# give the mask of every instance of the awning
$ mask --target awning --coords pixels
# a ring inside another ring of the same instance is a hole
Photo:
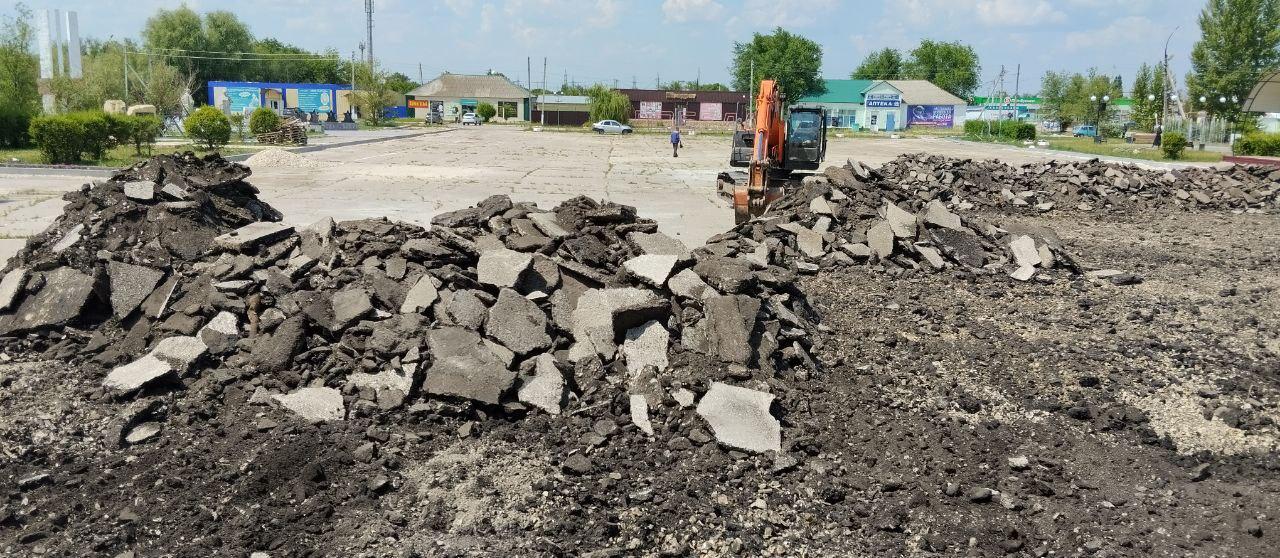
[[[1246,112],[1260,112],[1265,113],[1280,112],[1280,69],[1267,72],[1262,79],[1253,89],[1242,105],[1242,110]]]

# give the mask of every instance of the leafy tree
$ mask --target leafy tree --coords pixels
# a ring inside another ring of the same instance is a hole
[[[1126,94],[1123,85],[1123,80],[1121,75],[1117,74],[1112,79],[1111,92],[1111,96],[1117,98],[1122,97]]]
[[[1134,79],[1131,96],[1133,104],[1133,110],[1132,117],[1138,128],[1147,131],[1153,130],[1162,106],[1162,101],[1158,84],[1153,82],[1154,71],[1150,65],[1143,63],[1140,67]],[[1148,96],[1154,97],[1148,100]]]
[[[1099,99],[1105,96],[1112,95],[1113,81],[1109,76],[1099,74],[1091,68],[1086,74],[1058,72],[1047,72],[1041,84],[1042,113],[1045,119],[1060,121],[1066,129],[1078,123],[1108,122],[1114,114],[1113,105],[1107,104],[1106,113],[1100,115],[1099,110],[1101,106],[1098,101],[1090,100],[1091,95]]]
[[[249,118],[249,129],[250,133],[255,135],[260,134],[274,132],[280,128],[281,120],[278,114],[273,110],[267,107],[259,107],[252,112]]]
[[[618,91],[610,89],[602,85],[598,84],[589,89],[586,94],[590,99],[590,105],[589,112],[591,121],[596,122],[603,120],[615,120],[621,123],[627,123],[632,110],[632,106],[629,98]]]
[[[481,117],[484,122],[489,122],[497,113],[496,109],[492,104],[485,102],[477,104],[476,114]]]
[[[1187,88],[1194,108],[1206,110],[1211,114],[1235,119],[1240,113],[1239,103],[1231,101],[1232,97],[1244,99],[1259,80],[1263,71],[1280,61],[1280,3],[1275,0],[1209,0],[1198,18],[1202,36],[1193,47],[1191,54],[1192,69],[1186,78]],[[1205,96],[1208,101],[1201,106],[1199,96]],[[1218,102],[1219,97],[1227,97],[1228,103]]]
[[[386,109],[396,104],[398,93],[391,88],[387,79],[387,74],[366,64],[357,65],[357,89],[353,94],[354,103],[362,119],[370,125],[378,126],[387,120]]]
[[[850,74],[851,79],[875,80],[886,79],[901,79],[904,75],[903,71],[906,63],[902,55],[898,50],[891,48],[884,49],[870,53],[857,68]]]
[[[958,42],[937,42],[925,39],[911,53],[911,57],[902,70],[913,79],[924,79],[960,98],[967,98],[978,88],[980,68],[978,55],[971,47]]]
[[[226,11],[213,11],[204,15],[202,30],[204,36],[203,43],[205,50],[224,53],[243,53],[252,51],[254,39],[247,26],[233,13]],[[246,78],[246,69],[250,65],[240,60],[199,60],[204,76],[210,79],[231,79],[238,80]],[[213,57],[235,58],[239,55],[224,55],[212,54]]]
[[[231,130],[231,124],[227,116],[218,109],[211,106],[204,106],[194,111],[184,121],[184,128],[187,136],[207,149],[211,150],[226,144],[230,140]]]
[[[787,100],[792,102],[806,96],[825,92],[825,82],[820,76],[822,49],[818,43],[778,27],[769,35],[755,33],[751,41],[745,43],[735,42],[733,46],[733,60],[730,70],[734,88],[739,91],[749,91],[752,87],[752,65],[754,61],[755,80],[772,79],[779,83]]]
[[[167,60],[172,60],[189,74],[194,75],[198,89],[197,98],[205,98],[208,80],[240,80],[251,77],[247,70],[259,62],[244,62],[238,53],[251,52],[254,46],[254,40],[247,26],[232,13],[225,11],[212,11],[202,17],[184,4],[172,10],[161,9],[146,21],[142,34],[146,50],[164,54]]]
[[[34,30],[31,25],[32,15],[30,9],[18,2],[14,9],[14,15],[0,18],[0,146],[19,146],[27,144],[29,140],[28,132],[31,120],[40,112],[40,98],[37,86],[39,74],[37,57],[28,50],[34,39]]]
[[[401,94],[406,94],[420,85],[416,82],[412,81],[409,77],[402,73],[398,72],[394,72],[387,76],[388,86],[393,90]]]
[[[130,118],[130,140],[134,145],[136,155],[142,155],[142,146],[147,146],[147,155],[150,155],[157,138],[164,129],[164,123],[159,116],[152,115],[136,115]]]

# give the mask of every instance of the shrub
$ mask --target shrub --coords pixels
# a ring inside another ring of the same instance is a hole
[[[276,112],[269,108],[265,107],[259,107],[252,112],[249,118],[249,130],[251,134],[255,135],[273,132],[277,131],[280,127],[281,123],[281,118]]]
[[[69,118],[65,115],[50,115],[35,117],[30,124],[29,133],[31,139],[36,145],[46,163],[57,164],[73,163],[80,160],[81,147],[81,138],[84,134],[83,124],[79,121]]]
[[[66,117],[79,122],[83,130],[78,149],[81,154],[86,154],[95,160],[102,160],[107,150],[113,146],[112,135],[114,125],[112,120],[103,112],[85,111],[66,115]]]
[[[1242,136],[1238,139],[1233,147],[1234,153],[1238,155],[1273,156],[1280,156],[1280,133],[1267,133],[1255,131]]]
[[[1181,159],[1183,152],[1188,144],[1185,137],[1182,133],[1176,132],[1167,132],[1162,135],[1161,148],[1165,158],[1175,160]]]
[[[157,138],[164,129],[164,122],[159,116],[153,115],[136,115],[131,118],[131,127],[129,139],[134,145],[136,154],[141,155],[143,145],[147,146],[148,155],[150,155]]]
[[[192,112],[184,121],[184,128],[187,136],[196,142],[211,150],[226,144],[230,140],[231,130],[230,120],[217,108],[210,106],[204,106]]]
[[[972,137],[984,137],[993,136],[1006,140],[1034,140],[1036,136],[1035,124],[1009,120],[998,121],[976,120],[967,120],[964,125],[965,134]]]
[[[136,122],[136,116],[124,114],[103,114],[108,126],[108,147],[114,147],[118,145],[128,145],[132,140],[134,126]]]
[[[244,142],[246,138],[245,134],[246,130],[246,119],[244,113],[231,113],[228,118],[239,142]]]
[[[484,122],[487,122],[495,116],[497,112],[495,107],[491,104],[487,103],[478,103],[476,110],[476,114],[482,118]]]
[[[0,147],[23,147],[30,143],[29,129],[35,113],[30,107],[25,107],[18,103],[0,103]]]

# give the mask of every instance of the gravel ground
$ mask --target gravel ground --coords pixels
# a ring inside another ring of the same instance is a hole
[[[252,552],[289,556],[1272,556],[1280,535],[1280,433],[1277,429],[1280,317],[1280,226],[1278,216],[1174,213],[1151,215],[1073,215],[1002,219],[1050,225],[1085,265],[1135,271],[1146,281],[1125,287],[1056,275],[1024,285],[1005,278],[912,273],[895,276],[863,267],[811,277],[803,285],[831,331],[815,344],[825,370],[777,379],[735,377],[735,381],[767,384],[778,397],[785,453],[754,456],[720,449],[693,411],[669,400],[651,411],[656,436],[648,437],[631,424],[623,396],[609,404],[517,419],[437,405],[413,407],[395,414],[310,426],[250,401],[251,391],[218,375],[206,375],[145,410],[167,419],[154,439],[124,448],[118,442],[123,422],[142,410],[94,397],[103,371],[51,362],[8,363],[0,372],[0,554],[16,556],[247,556]],[[685,363],[707,381],[732,377],[736,372],[702,362]],[[579,380],[605,390],[616,377]]]

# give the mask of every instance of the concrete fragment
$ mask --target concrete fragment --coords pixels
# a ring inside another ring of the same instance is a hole
[[[419,313],[429,308],[437,300],[439,295],[433,277],[428,274],[423,274],[414,285],[407,291],[400,309],[400,313]]]
[[[198,361],[208,353],[208,346],[198,338],[193,336],[176,336],[162,339],[150,354],[167,363],[179,372],[189,371]]]
[[[155,195],[155,184],[150,181],[132,181],[126,182],[123,186],[123,190],[127,198],[138,201],[144,201],[148,202],[153,200]]]
[[[822,197],[817,197],[810,201],[809,209],[813,213],[823,215],[832,215],[832,209],[826,199]]]
[[[684,388],[677,388],[671,392],[671,395],[682,408],[686,408],[691,407],[694,403],[696,398],[696,394],[689,390]]]
[[[148,354],[130,363],[114,368],[108,375],[102,384],[105,388],[122,392],[130,392],[140,389],[161,379],[172,376],[175,371],[170,364],[158,358],[153,354]]]
[[[616,351],[616,336],[621,332],[666,314],[668,310],[667,304],[650,291],[634,288],[591,289],[581,296],[572,315],[574,343],[570,349],[570,359],[575,362],[588,356],[597,355],[611,359]]]
[[[107,267],[107,271],[110,284],[110,300],[113,313],[117,319],[123,319],[131,313],[149,296],[164,277],[165,272],[152,268],[115,261],[109,261]]]
[[[893,203],[885,204],[884,217],[889,224],[895,237],[902,238],[914,238],[916,235],[916,227],[917,223],[915,215],[908,212]]]
[[[677,273],[667,280],[667,288],[673,293],[679,296],[692,299],[699,300],[708,295],[716,295],[720,294],[717,292],[693,271],[688,268]]]
[[[221,311],[201,328],[197,336],[212,352],[220,354],[232,349],[240,337],[238,317],[227,311]]]
[[[139,444],[148,440],[158,435],[161,430],[161,425],[156,422],[146,422],[136,426],[128,432],[125,437],[125,442],[131,445]]]
[[[447,313],[456,325],[472,329],[480,329],[486,318],[488,310],[484,303],[472,290],[461,290],[451,294],[445,307]]]
[[[647,400],[645,396],[641,394],[632,394],[629,399],[630,413],[631,420],[641,431],[650,436],[654,436],[654,429],[649,417]]]
[[[82,233],[84,228],[84,224],[78,224],[73,227],[51,247],[51,251],[55,253],[59,253],[75,245],[82,237]]]
[[[0,280],[0,311],[8,310],[14,304],[15,300],[25,285],[28,277],[28,269],[19,267],[11,270]]]
[[[1036,272],[1036,268],[1033,266],[1024,266],[1019,267],[1014,271],[1010,273],[1010,277],[1022,282],[1028,281],[1033,278]]]
[[[961,218],[956,214],[949,211],[942,202],[935,199],[930,201],[925,207],[924,222],[938,226],[954,230],[964,230]]]
[[[535,358],[534,376],[524,382],[517,392],[518,399],[522,402],[539,408],[553,415],[558,415],[562,412],[565,393],[565,381],[562,373],[556,364],[554,357],[548,353],[542,353]]]
[[[532,255],[532,262],[530,267],[525,273],[517,290],[525,294],[536,292],[550,293],[559,287],[561,283],[561,277],[560,266],[552,259],[540,253]]]
[[[314,423],[343,420],[345,416],[345,405],[341,394],[338,390],[327,387],[306,387],[287,394],[273,396],[284,408],[296,414],[307,422]]]
[[[894,241],[895,236],[892,225],[885,221],[880,221],[869,229],[866,234],[870,250],[875,257],[880,260],[886,259],[893,253]]]
[[[625,269],[633,275],[652,285],[660,287],[665,284],[678,260],[676,255],[664,255],[644,254],[628,260],[623,264]]]
[[[668,351],[670,339],[670,333],[661,323],[655,320],[651,320],[640,326],[627,330],[623,344],[622,350],[628,370],[634,376],[646,367],[651,366],[660,371],[666,370],[669,364],[668,357]]]
[[[571,234],[559,224],[555,213],[547,212],[536,212],[526,215],[542,233],[554,239],[562,238]]]
[[[497,302],[490,308],[485,328],[488,335],[517,354],[524,355],[549,347],[553,341],[547,331],[546,314],[532,301],[522,296],[514,290],[504,287],[500,292]]]
[[[161,188],[161,193],[174,200],[183,201],[190,199],[190,195],[186,190],[174,183],[167,183]]]
[[[840,249],[847,254],[855,258],[868,258],[872,255],[872,251],[868,245],[863,243],[850,243],[841,245]]]
[[[521,276],[530,265],[533,257],[529,254],[507,249],[484,251],[480,256],[476,268],[477,280],[481,283],[501,288],[513,288],[519,283]]]
[[[639,232],[634,232],[628,235],[628,239],[637,245],[645,254],[656,255],[665,255],[676,256],[681,259],[689,257],[690,252],[687,246],[681,241],[660,232],[647,233]]]
[[[486,360],[476,356],[452,356],[434,361],[427,373],[423,388],[429,394],[461,397],[495,405],[499,403],[501,395],[509,389],[515,378],[515,372],[509,370],[495,358]]]
[[[694,327],[686,329],[686,345],[704,354],[717,357],[724,361],[739,364],[746,364],[750,361],[753,351],[750,340],[757,321],[761,303],[759,299],[744,295],[709,296],[705,301],[706,317]]]
[[[233,251],[244,251],[257,245],[269,243],[289,235],[294,230],[293,226],[277,222],[258,221],[245,226],[220,236],[214,239],[214,244],[221,248]]]
[[[7,334],[66,324],[78,317],[93,293],[94,282],[93,278],[70,267],[62,267],[43,274],[44,284],[37,293],[26,297],[12,313],[0,315],[0,334]]]
[[[1015,262],[1019,267],[1033,267],[1039,265],[1042,261],[1034,239],[1027,235],[1015,235],[1008,244]]]
[[[914,247],[930,266],[936,269],[943,269],[945,266],[945,261],[939,252],[934,247],[919,245],[918,244]]]
[[[775,395],[740,387],[715,382],[699,403],[696,410],[710,425],[719,443],[735,448],[754,452],[781,451],[781,424],[768,412]]]
[[[335,294],[331,298],[334,322],[331,329],[335,331],[346,328],[357,320],[372,312],[373,308],[369,293],[362,289],[349,289]]]

